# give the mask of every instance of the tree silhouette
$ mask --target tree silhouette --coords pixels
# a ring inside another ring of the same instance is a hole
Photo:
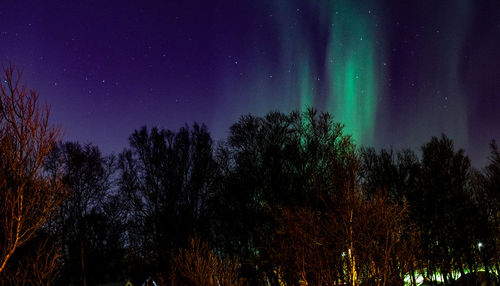
[[[0,214],[3,220],[0,233],[0,271],[1,283],[21,285],[73,284],[92,285],[131,278],[137,284],[151,277],[162,285],[290,285],[329,285],[343,283],[351,285],[402,285],[406,276],[416,285],[418,273],[433,281],[439,274],[449,286],[458,276],[484,269],[490,273],[500,272],[500,195],[500,153],[495,143],[491,144],[490,162],[481,172],[473,169],[463,150],[455,150],[452,140],[445,136],[433,138],[421,148],[421,159],[411,150],[400,151],[367,149],[358,150],[344,130],[329,114],[310,109],[302,113],[272,112],[262,117],[247,115],[231,126],[229,137],[215,146],[205,126],[196,124],[175,131],[141,128],[130,136],[130,147],[121,153],[116,163],[113,156],[103,156],[95,145],[72,142],[56,144],[59,130],[48,125],[48,109],[38,108],[36,92],[28,93],[10,67],[1,86],[0,141]]]
[[[458,271],[463,275],[467,271],[473,271],[477,268],[475,256],[477,252],[477,242],[478,225],[476,220],[480,215],[477,206],[473,203],[471,193],[469,188],[471,180],[471,172],[470,161],[463,150],[455,151],[452,141],[444,135],[440,138],[434,137],[426,144],[422,148],[421,174],[417,188],[410,198],[413,218],[422,231],[422,244],[427,262],[426,268],[428,275],[439,272],[443,277],[446,284],[453,280],[453,272]]]
[[[485,231],[483,228],[483,235],[478,245],[480,258],[484,265],[485,269],[491,273],[500,273],[500,152],[496,142],[492,141],[490,145],[491,153],[489,158],[489,162],[484,169],[482,173],[477,172],[474,177],[475,197],[478,206],[481,211],[482,216],[488,222],[484,224],[488,227]],[[496,283],[500,283],[500,279],[497,275]]]
[[[110,233],[120,225],[108,223],[104,208],[110,195],[114,165],[114,156],[103,157],[98,148],[89,144],[82,146],[78,143],[67,142],[56,145],[52,151],[49,167],[61,170],[63,186],[68,196],[67,200],[58,208],[55,218],[57,232],[66,251],[63,256],[65,264],[65,270],[63,274],[66,283],[78,283],[82,285],[95,284],[102,277],[99,273],[109,268],[112,260],[110,256],[107,265],[103,263],[103,257],[99,257],[98,253],[104,254],[105,252],[102,246],[104,242],[111,244],[105,234]]]
[[[207,205],[213,180],[217,167],[212,157],[213,153],[212,140],[205,126],[194,124],[192,128],[185,127],[176,132],[154,128],[149,132],[145,127],[135,132],[130,138],[131,149],[123,152],[120,156],[120,188],[127,202],[130,213],[130,221],[129,240],[136,256],[144,258],[143,263],[149,266],[150,270],[144,269],[143,276],[156,274],[165,281],[168,273],[171,257],[178,248],[184,246],[190,236],[194,234],[195,230],[202,235],[207,235]]]
[[[331,201],[330,197],[340,193],[346,182],[351,183],[352,164],[355,160],[355,149],[349,136],[343,135],[343,126],[333,121],[328,113],[320,113],[313,109],[303,113],[294,112],[287,114],[272,112],[263,117],[244,116],[231,127],[231,132],[226,145],[219,149],[218,162],[224,176],[215,195],[213,208],[217,210],[217,217],[214,232],[216,236],[215,243],[223,252],[237,256],[243,265],[242,274],[251,284],[264,283],[263,278],[275,275],[271,255],[272,242],[271,237],[275,232],[278,223],[274,220],[275,211],[281,208],[311,207],[315,210],[324,210]]]

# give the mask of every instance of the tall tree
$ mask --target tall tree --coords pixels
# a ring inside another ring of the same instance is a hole
[[[16,71],[12,65],[4,70],[3,77],[0,82],[0,213],[1,221],[0,246],[0,273],[4,270],[9,260],[18,248],[30,240],[52,215],[55,209],[64,197],[59,184],[59,180],[52,181],[48,179],[43,169],[44,163],[51,149],[53,143],[60,139],[60,129],[49,124],[50,109],[46,106],[40,105],[38,101],[38,92],[29,89],[21,83],[22,73]]]
[[[134,132],[130,139],[131,149],[124,151],[120,156],[120,168],[121,172],[120,185],[121,190],[127,199],[128,206],[131,212],[130,223],[129,241],[137,256],[143,258],[144,263],[149,264],[149,269],[144,269],[144,275],[160,275],[165,280],[168,273],[171,257],[179,247],[185,246],[189,237],[196,232],[206,236],[208,223],[202,223],[207,220],[207,202],[211,194],[211,187],[213,183],[213,174],[217,169],[213,156],[212,140],[205,126],[194,124],[192,128],[186,127],[182,128],[177,132],[154,128],[149,131],[145,127],[140,130]]]
[[[474,181],[475,198],[482,212],[483,216],[487,219],[488,223],[486,224],[488,229],[484,231],[483,237],[478,243],[478,248],[480,257],[486,270],[495,273],[500,273],[500,153],[496,141],[492,141],[490,144],[491,153],[489,158],[489,162],[485,167],[481,173],[477,172]],[[500,283],[500,277],[497,276],[497,283]]]
[[[231,132],[226,145],[218,151],[219,164],[225,175],[221,187],[217,192],[215,202],[219,217],[215,226],[218,245],[224,251],[238,256],[244,266],[242,272],[245,277],[250,278],[250,283],[259,283],[251,279],[262,279],[264,272],[272,276],[273,264],[258,263],[268,261],[267,257],[271,246],[270,237],[275,233],[276,223],[273,217],[276,210],[282,207],[301,207],[308,206],[314,209],[325,209],[333,195],[338,194],[345,184],[350,184],[353,173],[351,169],[355,156],[355,149],[350,137],[343,134],[343,126],[335,122],[328,113],[320,113],[312,108],[303,113],[294,112],[287,114],[272,112],[263,117],[244,116],[231,127]]]
[[[65,250],[63,257],[65,262],[63,277],[64,283],[75,283],[83,285],[94,284],[105,278],[102,272],[106,272],[111,264],[111,258],[99,257],[99,253],[104,254],[102,243],[112,243],[107,240],[106,233],[111,233],[119,226],[116,222],[112,224],[107,222],[105,207],[111,194],[112,180],[114,169],[114,156],[103,156],[97,147],[89,144],[83,146],[78,143],[67,142],[54,147],[52,159],[61,164],[50,162],[49,166],[62,170],[62,179],[68,198],[58,209],[57,222],[57,231]],[[102,259],[107,259],[109,263],[104,264]]]
[[[422,231],[422,240],[427,262],[427,273],[434,273],[438,272],[443,276],[445,283],[449,283],[453,278],[453,272],[458,271],[463,275],[467,271],[475,271],[474,258],[477,247],[477,241],[476,234],[478,233],[476,219],[480,215],[477,207],[473,202],[469,188],[471,177],[471,170],[470,161],[462,149],[455,151],[452,140],[444,135],[440,138],[434,137],[422,147],[422,153],[421,174],[417,189],[410,198],[410,204],[412,208],[412,214]]]

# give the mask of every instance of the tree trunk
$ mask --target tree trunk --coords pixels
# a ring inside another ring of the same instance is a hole
[[[86,279],[85,268],[84,247],[84,243],[83,236],[81,233],[80,237],[81,247],[81,273],[82,285],[85,286],[87,285]]]

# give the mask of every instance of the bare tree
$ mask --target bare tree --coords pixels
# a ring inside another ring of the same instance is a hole
[[[318,211],[307,207],[295,209],[286,209],[280,210],[276,216],[276,220],[278,225],[273,240],[272,245],[269,250],[271,262],[273,265],[273,270],[274,278],[278,285],[334,285],[345,281],[342,252],[343,250],[343,240],[339,239],[339,231],[331,227],[331,223],[325,215]],[[335,232],[328,233],[329,230],[334,230]],[[268,276],[272,276],[270,272]]]
[[[355,243],[359,258],[358,265],[360,274],[360,278],[366,282],[370,281],[374,285],[403,285],[403,278],[407,275],[411,275],[415,268],[413,265],[418,259],[419,250],[418,232],[415,227],[409,220],[407,206],[389,202],[387,198],[381,194],[377,194],[369,201],[361,201],[358,205],[357,219],[354,223],[356,231]]]
[[[210,250],[208,243],[202,241],[198,237],[189,239],[189,249],[181,249],[178,255],[174,258],[173,269],[171,276],[171,281],[172,285],[198,286],[241,286],[246,285],[243,279],[239,275],[239,265],[237,261],[233,261],[228,258],[222,259]]]
[[[53,285],[59,274],[62,267],[61,258],[61,249],[60,245],[53,242],[54,238],[43,233],[38,235],[19,249],[2,274],[2,282],[8,285],[23,286],[31,285],[44,286]]]
[[[49,180],[42,168],[54,142],[60,138],[60,129],[49,125],[49,118],[50,110],[48,106],[40,106],[37,92],[29,89],[21,83],[22,73],[16,71],[12,65],[4,69],[3,79],[0,83],[0,201],[0,217],[2,221],[0,225],[0,274],[4,270],[9,260],[18,248],[31,239],[40,228],[44,225],[64,196],[62,195],[59,180]]]
[[[350,285],[366,284],[371,285],[402,285],[404,277],[413,273],[417,267],[419,250],[418,232],[409,220],[407,206],[389,202],[384,196],[378,194],[370,200],[363,198],[360,193],[345,191],[341,198],[336,200],[336,208],[323,211],[308,208],[284,209],[275,217],[278,225],[270,252],[277,284],[283,283],[287,285],[333,285],[343,283]]]

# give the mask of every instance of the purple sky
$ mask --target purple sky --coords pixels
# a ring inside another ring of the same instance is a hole
[[[0,57],[3,64],[13,63],[24,70],[24,78],[28,86],[39,91],[42,100],[52,105],[52,122],[62,124],[66,139],[95,143],[106,153],[122,151],[132,131],[144,125],[174,129],[195,121],[205,123],[216,139],[227,136],[228,127],[244,114],[262,115],[271,110],[289,111],[300,108],[300,93],[296,78],[285,76],[301,62],[309,62],[308,76],[313,79],[314,104],[318,109],[331,111],[326,104],[328,97],[339,96],[325,91],[329,83],[325,70],[331,31],[337,23],[336,15],[348,11],[352,17],[344,22],[344,40],[349,37],[350,29],[362,22],[372,41],[374,66],[376,112],[374,116],[373,145],[377,147],[414,148],[428,141],[430,137],[444,132],[454,139],[458,147],[464,147],[476,166],[486,163],[489,141],[500,136],[500,2],[492,0],[408,1],[308,1],[304,0],[234,1],[5,1],[0,8]],[[288,53],[291,46],[304,48]]]

